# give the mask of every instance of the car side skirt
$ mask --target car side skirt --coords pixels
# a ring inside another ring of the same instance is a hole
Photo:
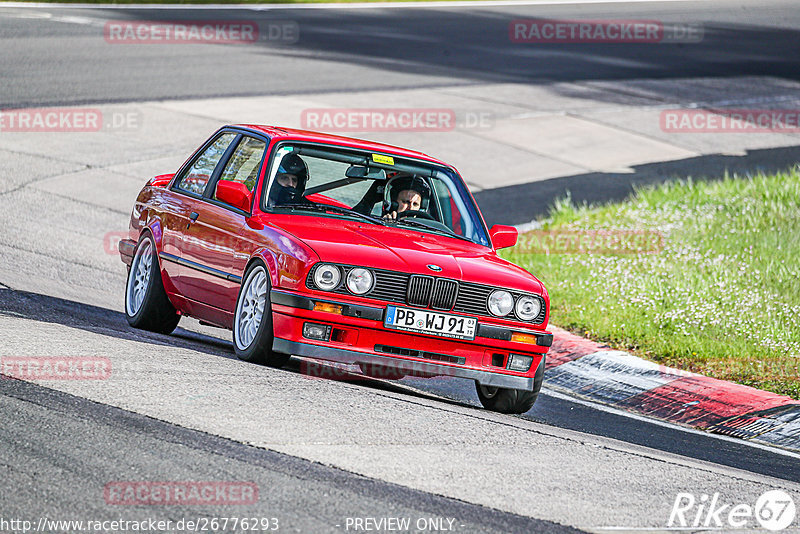
[[[241,284],[242,280],[240,276],[215,269],[168,253],[160,252],[159,257],[163,260],[173,262],[198,271],[223,279],[236,283]]]

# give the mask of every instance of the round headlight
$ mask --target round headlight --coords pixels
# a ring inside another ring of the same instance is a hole
[[[529,296],[523,296],[516,302],[515,311],[518,318],[525,321],[530,321],[535,319],[539,314],[541,310],[541,302],[536,298]]]
[[[322,264],[314,271],[314,283],[321,289],[327,291],[331,291],[337,288],[341,280],[341,273],[338,267],[330,264]]]
[[[488,307],[490,312],[494,315],[502,317],[508,315],[512,310],[514,306],[514,300],[512,296],[508,291],[502,290],[496,290],[490,294],[488,301]]]
[[[353,293],[360,295],[367,293],[372,288],[374,280],[374,277],[371,271],[363,268],[354,268],[348,273],[346,281],[347,288]]]

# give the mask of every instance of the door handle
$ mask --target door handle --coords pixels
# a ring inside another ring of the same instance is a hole
[[[191,212],[190,217],[189,216],[190,221],[187,225],[187,229],[189,229],[192,224],[198,219],[199,215],[197,212]]]

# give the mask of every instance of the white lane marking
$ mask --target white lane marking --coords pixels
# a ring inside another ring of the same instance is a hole
[[[27,13],[23,12],[21,13],[0,13],[0,18],[31,19],[46,20],[56,22],[84,25],[103,26],[104,24],[101,19],[93,19],[86,17],[67,15],[54,15],[48,12],[33,12]]]
[[[688,433],[725,441],[735,444],[744,445],[761,450],[786,456],[795,459],[800,459],[800,454],[775,446],[771,446],[742,439],[708,432],[619,409],[603,404],[584,399],[558,391],[547,385],[545,380],[541,390],[543,394],[558,399],[576,403],[590,408],[620,416],[630,418],[638,421]],[[463,402],[463,399],[457,398],[447,391],[435,391],[434,389],[425,387],[426,383],[420,382],[410,383],[406,382],[388,381],[377,379],[382,382],[387,382],[400,389],[406,388],[414,392],[441,398],[446,401],[452,401]],[[522,419],[536,423],[524,415],[535,415],[535,407],[534,410],[523,415]],[[473,407],[480,408],[480,403],[474,402]],[[542,423],[555,428],[563,428],[547,423]],[[424,380],[433,381],[438,380],[434,378]],[[609,438],[623,442],[618,438]],[[678,453],[667,453],[682,456]]]
[[[538,6],[579,5],[592,4],[670,3],[679,2],[697,2],[697,0],[484,0],[464,1],[454,0],[453,1],[407,2],[321,3],[297,4],[202,4],[198,5],[190,4],[129,4],[125,5],[115,4],[65,4],[14,2],[0,2],[0,7],[80,9],[109,9],[128,10],[132,9],[196,10],[251,10],[255,11],[274,10],[335,9],[384,9],[417,8],[475,7]]]
[[[770,446],[724,435],[711,433],[645,416],[619,409],[603,404],[593,402],[559,392],[547,386],[545,381],[542,388],[546,395],[559,399],[572,402],[586,406],[590,408],[652,424],[684,432],[722,440],[735,444],[744,445],[765,451],[783,455],[791,458],[800,460],[800,454],[775,446]]]
[[[91,19],[86,17],[74,16],[52,16],[51,18],[56,21],[74,24],[91,25],[95,25],[102,24],[102,22],[95,19]]]

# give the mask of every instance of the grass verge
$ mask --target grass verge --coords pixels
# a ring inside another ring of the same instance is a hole
[[[599,235],[624,235],[631,230],[664,235],[658,251],[631,253],[597,253],[592,246],[581,248],[596,252],[582,253],[545,253],[530,252],[531,243],[544,246],[543,233],[521,235],[518,245],[502,254],[537,275],[550,291],[552,323],[665,365],[800,398],[800,172],[796,168],[783,173],[748,177],[727,176],[717,181],[678,181],[637,191],[628,201],[602,206],[575,206],[568,198],[557,202],[541,228],[549,235],[588,235],[589,243]]]

